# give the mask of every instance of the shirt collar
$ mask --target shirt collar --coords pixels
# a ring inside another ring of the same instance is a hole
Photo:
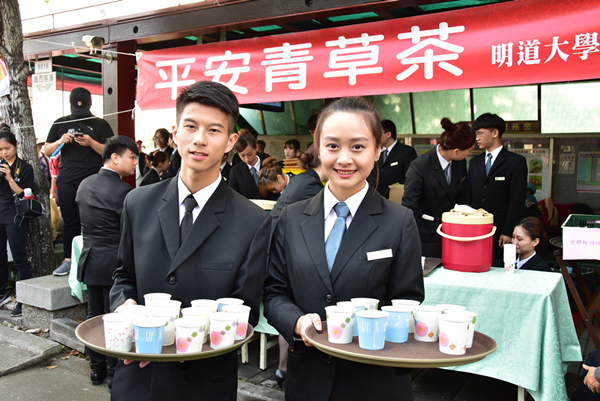
[[[534,256],[536,255],[536,251],[534,251],[532,255],[526,259],[522,260],[518,259],[516,265],[517,269],[519,269],[526,263]]]
[[[219,184],[221,180],[221,174],[219,174],[218,178],[212,183],[193,194],[195,200],[200,208],[202,208],[215,191]],[[190,190],[187,187],[183,182],[180,174],[177,175],[178,195],[179,205],[183,204],[186,197],[191,194]]]
[[[115,170],[104,166],[100,169],[103,169],[114,172],[115,173],[122,179],[121,175]]]
[[[487,156],[488,154],[492,154],[492,160],[495,160],[499,154],[500,152],[503,148],[502,144],[501,146],[500,146],[492,151],[493,152],[489,152],[486,150],[486,160],[488,156]]]
[[[383,147],[382,146],[382,151],[383,151],[387,150],[388,152],[388,156],[389,154],[398,141],[396,139],[390,146],[389,148]]]
[[[255,168],[257,173],[260,171],[261,163],[260,157],[257,154],[257,162],[253,165],[248,165],[247,163],[248,169],[249,167],[250,171],[253,166]]]
[[[442,170],[445,170],[447,165],[452,163],[448,161],[441,155],[439,148],[440,145],[437,145],[436,150],[436,151]]]
[[[350,215],[354,217],[368,190],[368,184],[369,183],[365,182],[365,186],[361,190],[344,201],[344,202],[348,207],[350,211]],[[340,202],[331,192],[329,188],[329,182],[325,185],[324,196],[324,218],[326,219],[331,212],[335,205]]]

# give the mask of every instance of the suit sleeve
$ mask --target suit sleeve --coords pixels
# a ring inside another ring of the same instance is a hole
[[[229,179],[228,183],[230,187],[239,193],[240,192],[239,181],[237,176],[238,174],[238,169],[234,168],[232,168],[229,174]]]
[[[509,203],[507,213],[506,222],[503,229],[502,235],[506,235],[511,237],[515,226],[518,224],[522,216],[523,203],[526,198],[527,190],[527,163],[525,158],[519,155],[515,163],[515,167],[512,173],[510,185]]]
[[[139,302],[137,298],[137,288],[133,249],[133,242],[131,226],[131,222],[129,221],[128,206],[129,197],[126,197],[123,207],[123,212],[121,216],[121,238],[117,258],[117,268],[113,275],[114,283],[110,292],[110,297],[111,311],[114,311],[117,307],[121,305],[128,299],[133,299]]]
[[[466,198],[467,200],[467,204],[472,207],[473,203],[473,191],[472,187],[474,183],[474,181],[473,162],[474,158],[470,160],[467,176],[467,194]]]
[[[306,313],[295,304],[294,298],[291,292],[291,286],[288,276],[285,248],[285,238],[287,214],[287,207],[283,209],[272,238],[268,267],[267,278],[265,282],[264,297],[264,310],[265,316],[284,338],[294,350],[296,344],[293,338],[294,327],[298,318]]]
[[[410,147],[408,147],[407,155],[403,159],[404,167],[404,171],[407,173],[413,160],[417,159],[417,154],[414,148]],[[399,184],[405,184],[407,178],[406,174],[404,180]]]
[[[455,202],[458,204],[464,205],[465,204],[469,204],[469,180],[468,173],[466,170],[465,173],[463,180],[464,181],[459,184],[460,186],[459,192],[458,194]],[[465,164],[465,171],[466,169],[466,162]]]
[[[404,186],[404,193],[402,199],[402,205],[414,211],[417,209],[419,200],[423,189],[423,177],[413,163],[408,170],[406,177],[406,180]]]
[[[249,323],[254,326],[258,323],[260,312],[260,304],[263,286],[266,274],[267,252],[271,222],[271,217],[267,215],[254,234],[252,241],[248,249],[246,257],[239,269],[237,273],[231,297],[243,299],[246,305],[252,307]]]

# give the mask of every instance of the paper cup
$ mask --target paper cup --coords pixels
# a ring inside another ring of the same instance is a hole
[[[215,300],[205,299],[200,299],[196,300],[192,300],[190,305],[194,308],[196,308],[200,309],[206,313],[203,314],[207,315],[214,312],[217,312],[219,303]]]
[[[416,306],[421,305],[419,301],[404,299],[395,299],[397,300],[392,300],[392,304],[393,306],[400,305],[409,305]],[[414,315],[415,314],[411,315],[411,319],[409,329],[409,334],[414,333]]]
[[[174,324],[175,320],[179,318],[179,309],[180,301],[168,301],[160,301],[153,305],[148,311],[148,316],[151,317],[163,319],[165,322],[164,326],[163,346],[168,346],[173,344],[175,340],[175,326]]]
[[[202,308],[189,307],[181,309],[182,316],[187,317],[200,318],[205,320],[205,325],[203,331],[203,336],[202,343],[205,344],[208,338],[209,324],[209,317],[210,313],[207,314]],[[213,313],[215,312],[210,312]]]
[[[133,321],[135,336],[135,345],[136,353],[143,354],[161,354],[162,345],[164,333],[165,324],[164,320],[159,318],[146,317],[144,318],[138,318]]]
[[[359,347],[368,350],[379,350],[384,348],[386,327],[387,319],[389,315],[387,312],[376,310],[366,310],[362,311],[356,312],[357,320],[359,327]]]
[[[234,298],[220,298],[216,300],[218,304],[218,308],[217,311],[219,312],[223,312],[222,307],[225,305],[241,305],[245,303],[242,299]]]
[[[514,273],[516,264],[516,244],[504,244],[503,247],[504,262],[505,272],[510,273]]]
[[[110,313],[102,317],[104,329],[105,343],[105,347],[110,350],[129,352],[131,348],[133,332],[132,327],[133,316],[128,314]]]
[[[249,315],[252,308],[246,305],[224,305],[222,309],[224,313],[225,312],[233,314],[237,319],[237,326],[236,331],[235,340],[243,340],[246,338],[248,325]]]
[[[176,333],[175,332],[176,354],[185,354],[201,352],[202,350],[204,334],[206,322],[206,318],[190,317],[184,317],[175,321]]]
[[[345,307],[349,306],[355,308],[355,312],[357,312],[361,310],[365,310],[365,306],[361,303],[357,303],[350,301],[340,301],[342,302],[337,302],[337,304],[335,305],[341,306],[345,306]],[[353,332],[353,337],[358,337],[358,326],[356,323],[356,318],[355,321]]]
[[[145,305],[149,307],[153,305],[155,301],[166,300],[170,300],[171,298],[171,294],[165,293],[149,293],[144,295],[144,301]]]
[[[351,301],[352,302],[357,305],[363,305],[365,308],[365,310],[377,310],[379,305],[379,301],[378,299],[368,298],[352,298]]]
[[[387,321],[386,334],[385,341],[395,343],[405,343],[408,339],[409,329],[412,318],[412,305],[399,305],[395,306],[385,306],[381,309],[389,314]]]
[[[329,342],[337,344],[346,344],[352,342],[355,323],[356,308],[352,305],[346,306],[341,306],[338,305],[332,306],[325,307],[327,323],[328,339]]]
[[[155,313],[159,311],[171,314],[170,315],[179,317],[180,312],[181,302],[174,300],[161,300],[153,302],[152,306],[148,307],[147,310],[148,315]]]
[[[231,313],[221,312],[217,312],[209,315],[210,325],[209,333],[210,337],[210,346],[214,349],[218,349],[230,346],[234,344],[237,325],[237,317]]]
[[[452,315],[463,315],[469,317],[470,321],[468,325],[467,348],[471,348],[473,344],[474,333],[475,331],[477,318],[478,314],[476,312],[466,311],[454,311],[447,314]]]
[[[468,326],[472,318],[466,315],[457,314],[441,314],[438,316],[439,322],[439,350],[443,353],[454,355],[461,355],[465,354],[467,348]]]
[[[132,320],[138,318],[143,317],[147,317],[147,311],[146,313],[147,307],[144,305],[121,305],[116,309],[115,313],[121,313],[128,314],[132,316]],[[134,329],[132,324],[131,326],[131,331],[132,339],[134,336]]]
[[[441,315],[442,309],[436,306],[428,306],[420,305],[414,307],[413,311],[415,323],[414,339],[419,341],[426,342],[434,342],[438,341],[438,316]]]
[[[465,306],[449,304],[438,304],[436,306],[442,309],[442,314],[445,314],[451,312],[458,311],[462,311],[467,310]]]

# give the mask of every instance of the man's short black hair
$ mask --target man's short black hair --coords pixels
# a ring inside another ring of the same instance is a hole
[[[182,113],[186,106],[191,103],[196,103],[217,108],[227,115],[229,127],[227,127],[229,134],[235,132],[235,127],[239,114],[239,103],[234,93],[227,87],[221,83],[210,81],[201,81],[193,84],[183,90],[178,97],[176,101],[176,123],[179,125]]]
[[[395,140],[397,139],[397,132],[395,124],[390,120],[382,120],[381,123],[383,132],[389,132],[391,133],[391,137]]]
[[[140,154],[136,144],[133,139],[126,136],[115,136],[111,137],[107,140],[103,149],[102,156],[102,160],[103,164],[110,160],[113,153],[115,153],[122,157],[126,151],[128,149],[137,155]]]
[[[506,124],[504,120],[496,114],[488,113],[484,113],[478,117],[475,121],[472,126],[473,131],[475,132],[482,128],[487,129],[494,129],[498,130],[500,138],[503,134],[505,132]]]

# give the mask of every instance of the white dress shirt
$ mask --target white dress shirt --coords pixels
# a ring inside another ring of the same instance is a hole
[[[391,152],[391,151],[398,141],[396,140],[389,146],[391,147],[387,148],[384,146],[382,146],[382,152],[388,150],[387,155],[388,157]]]
[[[440,145],[437,145],[436,150],[437,155],[443,172],[445,170],[447,165],[450,164],[449,171],[448,169],[448,174],[450,182],[451,182],[451,162],[447,161],[441,154],[439,150]]]
[[[252,172],[252,168],[253,166],[256,170],[257,175],[260,170],[261,164],[260,156],[259,158],[257,155],[257,162],[253,165],[248,165],[247,163],[248,169],[249,167],[251,174]]]
[[[195,221],[208,200],[213,195],[221,180],[221,174],[219,174],[218,178],[211,184],[193,194],[194,198],[198,205],[192,210],[193,223]],[[191,194],[191,192],[183,182],[179,173],[177,177],[179,208],[179,223],[180,225],[185,214],[185,208],[184,201],[187,196]]]
[[[520,256],[519,254],[519,258],[516,262],[516,267],[517,269],[521,269],[522,266],[534,256],[536,255],[536,254],[535,250],[532,255],[529,257],[523,260],[520,260]]]
[[[491,152],[488,152],[486,149],[485,163],[487,163],[488,158],[488,154],[492,154],[491,165],[492,167],[494,163],[503,147],[501,144],[501,146],[495,149]]]
[[[329,182],[325,185],[324,194],[324,213],[325,217],[324,232],[324,237],[326,241],[334,225],[337,215],[334,209],[335,205],[340,202],[331,192],[328,186]],[[352,220],[364,198],[365,197],[369,187],[366,181],[364,188],[344,201],[344,202],[349,208],[350,212],[346,220],[346,228],[348,228]]]

